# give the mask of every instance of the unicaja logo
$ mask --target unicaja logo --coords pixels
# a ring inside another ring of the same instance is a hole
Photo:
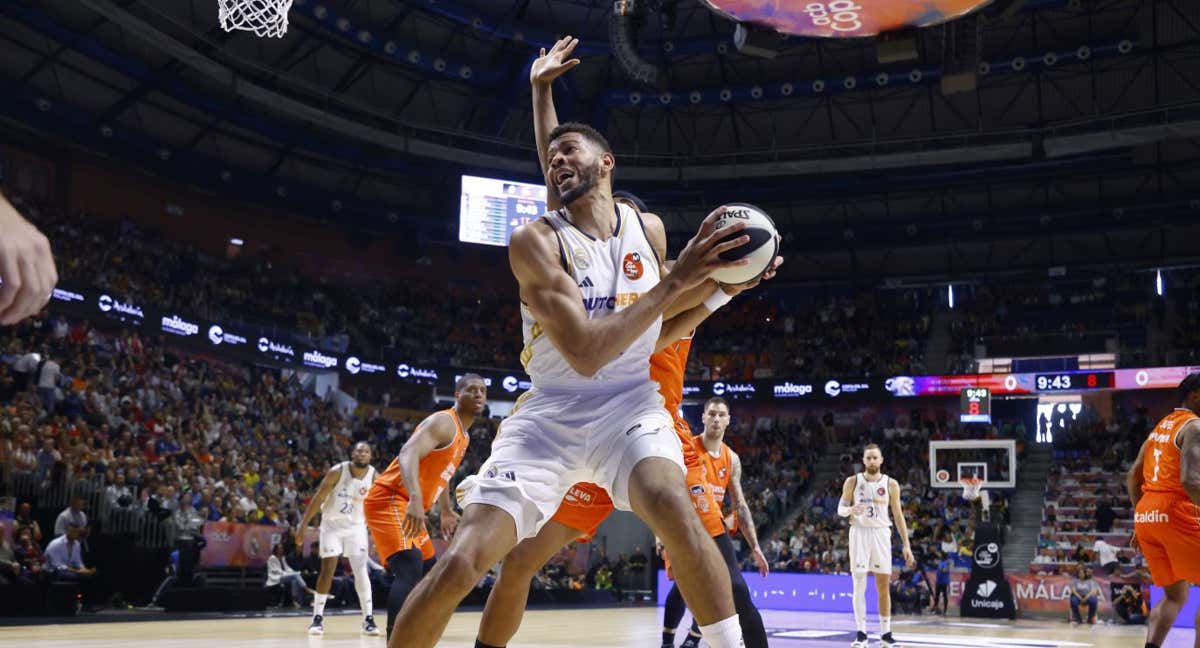
[[[811,18],[814,25],[821,26],[827,26],[836,31],[843,32],[851,32],[861,29],[863,25],[860,19],[861,6],[850,0],[835,0],[827,3],[813,2],[806,5],[804,10]]]
[[[989,598],[995,590],[998,584],[992,580],[988,580],[979,584],[977,590],[977,595],[983,598]]]
[[[1135,523],[1140,524],[1170,524],[1170,519],[1169,515],[1158,510],[1153,510],[1143,513],[1135,513]]]

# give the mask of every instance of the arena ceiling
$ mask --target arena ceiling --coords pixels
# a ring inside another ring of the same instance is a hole
[[[609,0],[297,0],[282,40],[222,31],[217,24],[216,0],[16,0],[0,5],[0,81],[29,108],[5,117],[54,136],[55,124],[71,124],[70,140],[98,150],[118,142],[157,154],[162,166],[188,163],[192,176],[210,173],[217,185],[249,179],[279,200],[317,189],[331,197],[328,217],[387,227],[412,210],[453,214],[458,174],[464,171],[536,179],[526,70],[536,48],[567,32],[581,37],[583,65],[555,87],[561,118],[589,121],[605,130],[618,154],[619,178],[661,208],[671,226],[685,231],[703,207],[728,200],[753,200],[768,206],[798,246],[820,253],[854,248],[835,265],[841,273],[896,264],[895,248],[934,245],[930,272],[945,271],[948,245],[991,245],[993,251],[964,250],[964,262],[994,257],[997,243],[1040,250],[1040,238],[1080,235],[1091,240],[1021,257],[1033,266],[1114,248],[1144,259],[1188,257],[1174,229],[1197,221],[1200,178],[1200,4],[1186,0],[1003,0],[970,18],[916,31],[912,59],[881,64],[877,39],[767,38],[774,59],[740,53],[732,42],[733,25],[694,0],[655,0],[629,37],[656,76],[652,84],[632,80],[612,51]],[[954,93],[942,77],[965,71],[976,87]]]

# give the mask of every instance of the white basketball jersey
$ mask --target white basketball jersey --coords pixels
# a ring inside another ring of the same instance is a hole
[[[365,516],[363,510],[363,501],[375,477],[376,473],[374,466],[368,466],[367,471],[362,479],[355,479],[351,473],[351,463],[347,461],[339,464],[335,468],[342,472],[335,487],[323,504],[321,510],[322,514],[321,529],[335,529],[361,525],[365,525]]]
[[[660,281],[659,260],[647,237],[639,215],[628,206],[616,204],[617,222],[611,236],[606,240],[596,239],[574,226],[565,207],[542,217],[553,229],[558,242],[561,264],[578,286],[583,305],[590,319],[607,317],[628,307]],[[524,345],[521,360],[535,387],[572,388],[594,388],[598,383],[611,382],[627,383],[642,378],[649,380],[649,357],[653,352],[661,327],[661,317],[637,338],[631,346],[589,378],[577,373],[545,334],[527,306],[521,303]]]
[[[861,515],[850,515],[850,522],[852,526],[871,528],[886,528],[891,526],[888,488],[890,483],[890,478],[885,474],[881,474],[877,481],[868,481],[864,473],[857,473],[855,479],[853,506],[861,504],[867,507],[867,511]]]

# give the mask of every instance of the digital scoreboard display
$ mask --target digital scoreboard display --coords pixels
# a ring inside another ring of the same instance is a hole
[[[1035,375],[1034,386],[1038,392],[1070,392],[1100,389],[1110,389],[1114,387],[1114,371],[1098,371],[1096,372],[1066,372],[1039,374]]]
[[[547,191],[546,186],[505,180],[463,175],[461,181],[459,239],[463,242],[507,247],[512,232],[518,227],[538,218],[546,211]]]
[[[967,423],[991,423],[991,389],[984,387],[970,387],[961,390],[960,401],[960,422]]]

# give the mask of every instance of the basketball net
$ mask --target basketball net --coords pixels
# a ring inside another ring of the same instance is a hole
[[[981,519],[985,521],[990,521],[990,498],[985,490],[983,490],[983,480],[975,477],[968,477],[960,480],[963,491],[963,498],[969,502],[979,502],[981,509]]]
[[[220,24],[225,31],[241,30],[254,32],[257,36],[281,38],[286,32],[288,25],[288,13],[294,0],[218,0],[219,16]]]

